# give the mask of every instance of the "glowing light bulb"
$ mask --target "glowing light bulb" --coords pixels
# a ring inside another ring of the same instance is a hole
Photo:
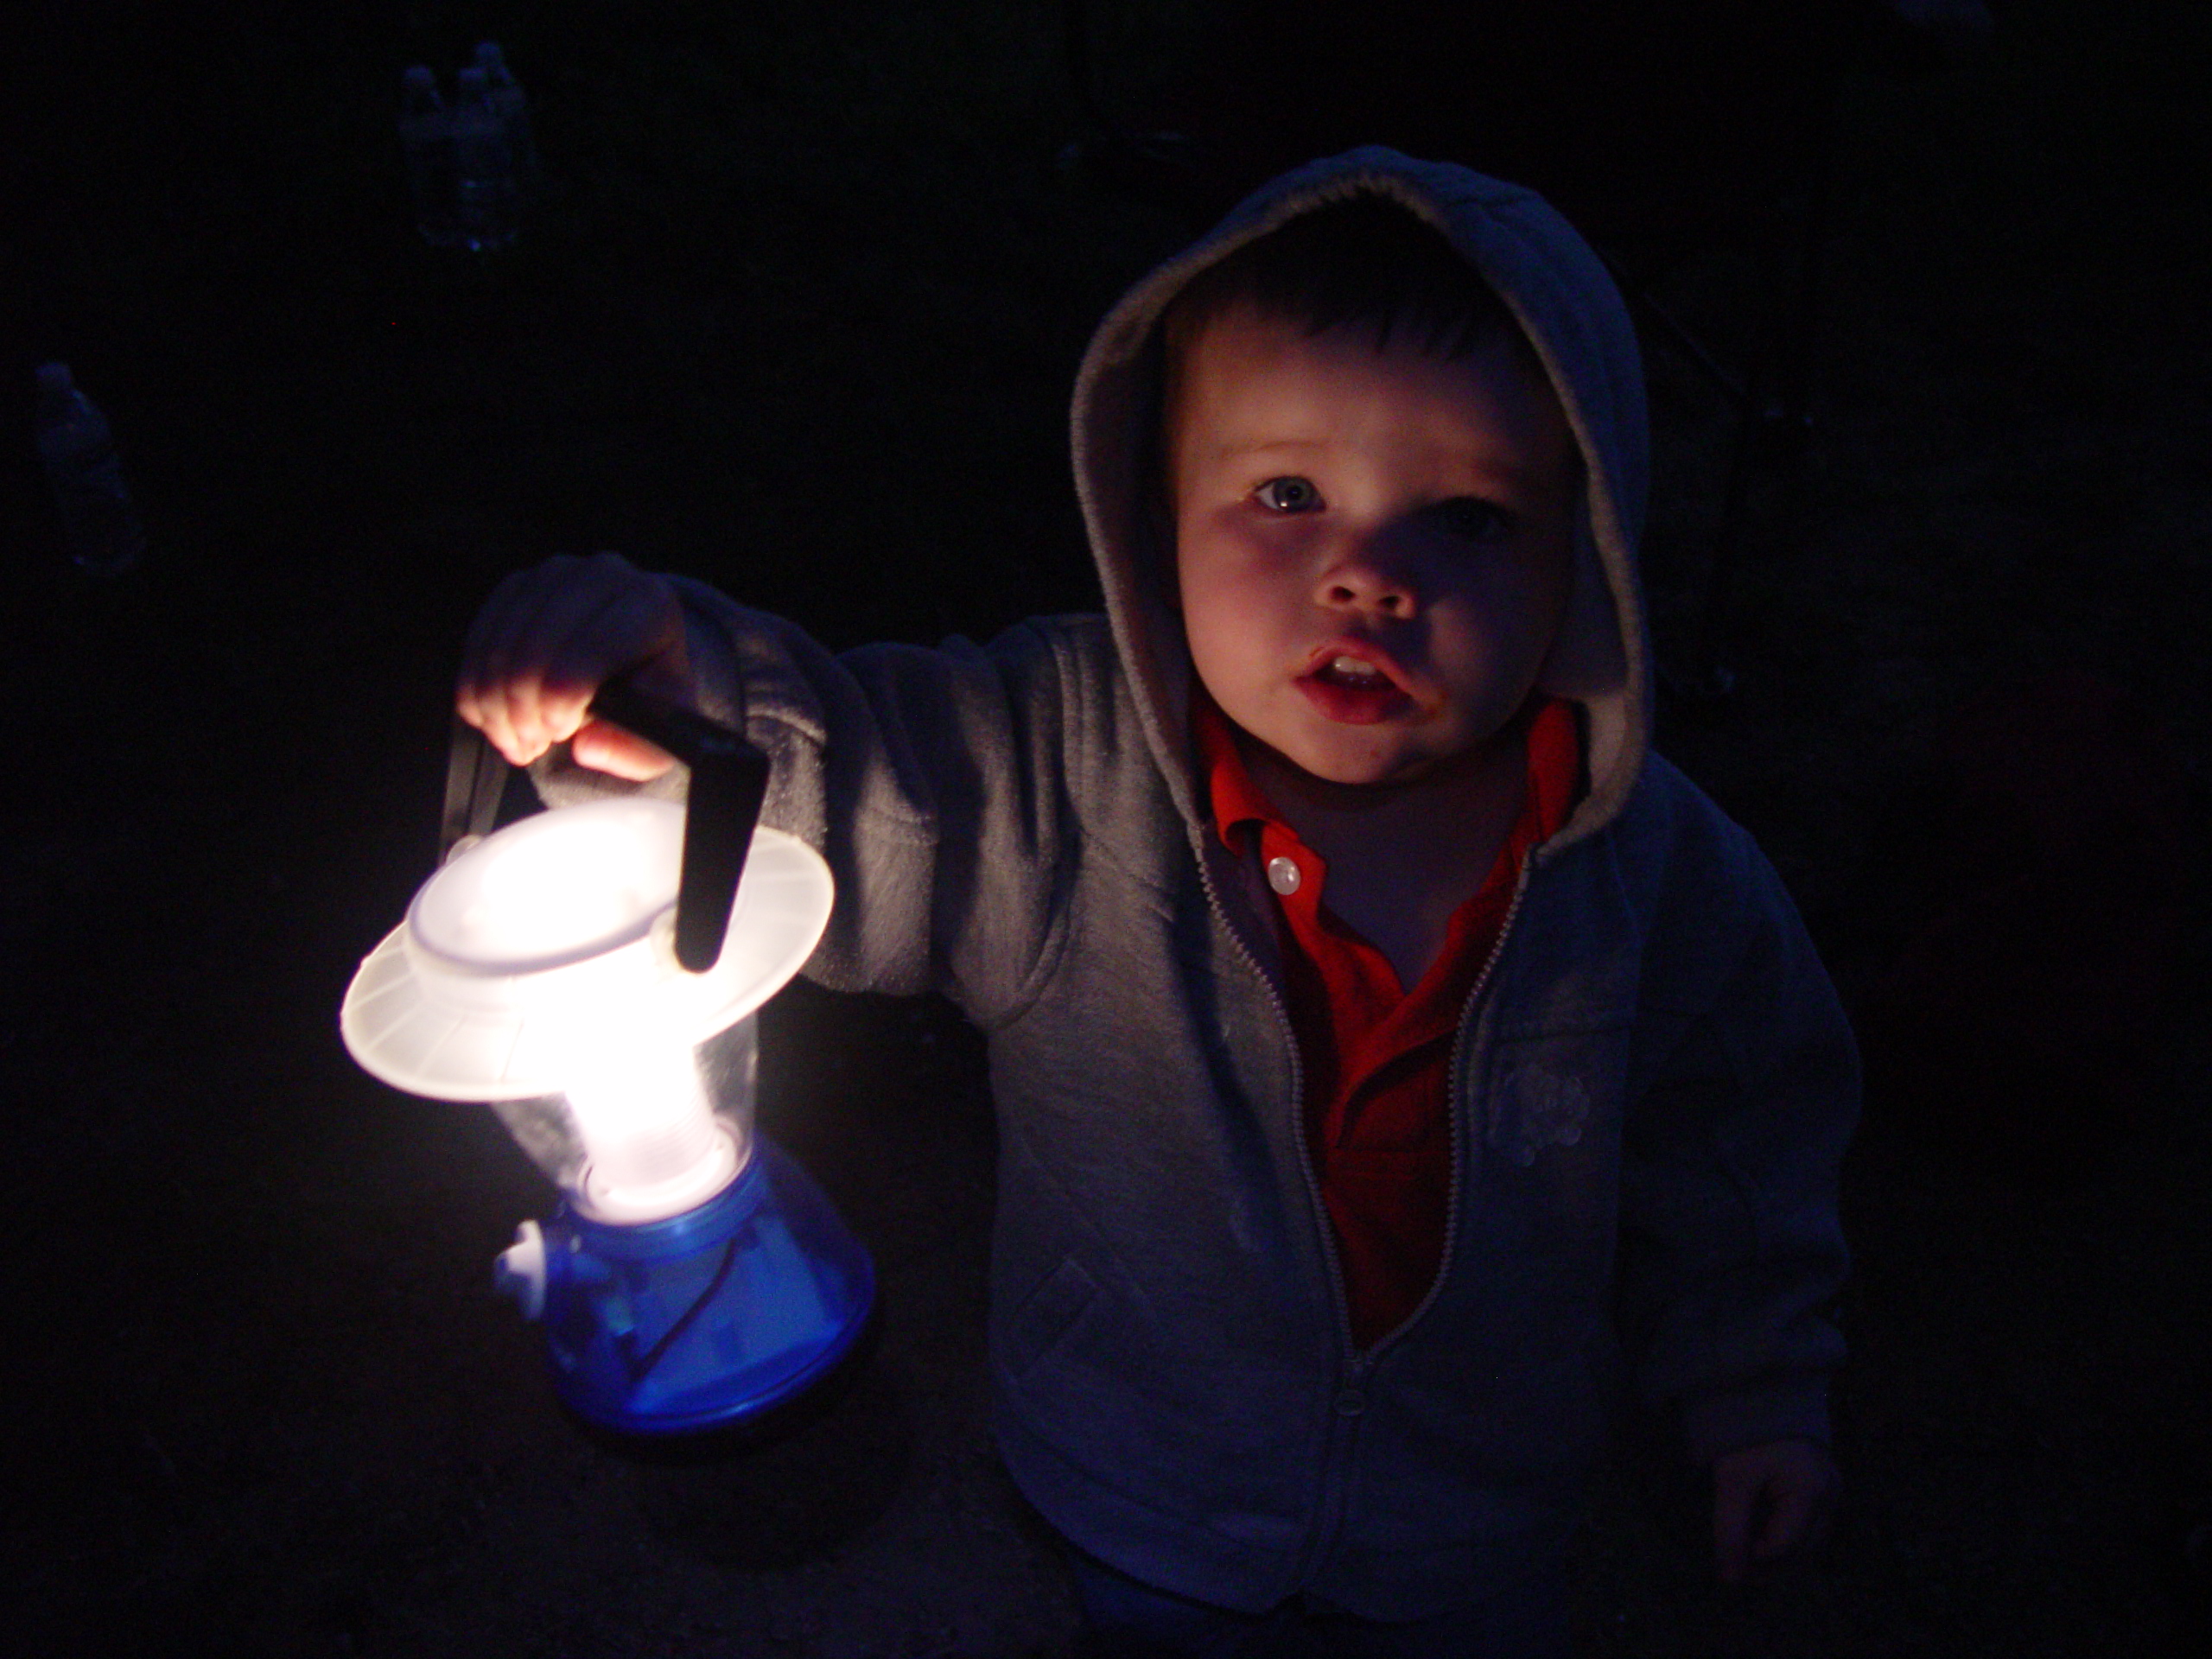
[[[594,1211],[608,1219],[635,1219],[678,1213],[710,1196],[736,1173],[743,1160],[728,1126],[716,1118],[692,1049],[677,1045],[614,1042],[571,1075],[566,1092],[588,1158],[579,1194]]]

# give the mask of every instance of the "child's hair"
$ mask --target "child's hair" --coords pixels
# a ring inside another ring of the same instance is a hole
[[[1449,363],[1504,337],[1525,347],[1526,340],[1500,297],[1440,232],[1393,200],[1370,194],[1318,208],[1239,248],[1198,276],[1173,299],[1163,323],[1167,374],[1173,383],[1191,346],[1211,321],[1243,304],[1267,318],[1300,326],[1312,336],[1348,323],[1366,327],[1376,352],[1387,350],[1394,337],[1408,337],[1423,354]]]
[[[1540,382],[1546,378],[1533,347],[1499,296],[1439,230],[1389,198],[1366,194],[1315,209],[1238,248],[1193,279],[1172,300],[1154,338],[1159,444],[1151,460],[1154,524],[1163,547],[1173,547],[1173,445],[1184,372],[1191,348],[1211,323],[1239,306],[1249,305],[1263,317],[1301,327],[1310,338],[1346,323],[1365,327],[1377,353],[1387,350],[1394,337],[1410,338],[1426,357],[1453,362],[1503,339]]]

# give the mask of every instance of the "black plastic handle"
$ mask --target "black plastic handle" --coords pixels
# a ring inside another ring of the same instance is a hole
[[[438,847],[438,861],[442,867],[464,843],[472,845],[491,831],[497,819],[510,770],[505,760],[481,733],[456,714],[453,715],[448,772]]]
[[[590,715],[655,743],[691,769],[675,924],[675,953],[679,964],[691,973],[705,973],[717,963],[771,773],[767,757],[737,732],[618,680],[602,686],[592,702]],[[492,832],[510,772],[507,764],[481,733],[454,716],[439,848],[440,862]]]
[[[768,758],[739,733],[617,679],[601,687],[591,705],[590,715],[658,745],[691,769],[675,925],[675,953],[679,964],[692,973],[706,973],[719,959],[731,911],[770,779]]]

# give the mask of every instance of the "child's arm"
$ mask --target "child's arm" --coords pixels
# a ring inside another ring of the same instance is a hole
[[[1849,1266],[1837,1208],[1840,1158],[1857,1116],[1859,1076],[1849,1027],[1793,906],[1768,861],[1732,826],[1719,845],[1725,861],[1689,870],[1664,903],[1680,912],[1657,931],[1688,941],[1645,988],[1668,1034],[1649,1066],[1624,1131],[1619,1313],[1643,1400],[1676,1418],[1692,1459],[1713,1470],[1715,1536],[1723,1577],[1817,1535],[1836,1483],[1828,1443],[1827,1385],[1844,1349],[1832,1313]]]
[[[514,761],[529,763],[548,803],[562,804],[641,782],[656,793],[676,795],[685,778],[661,752],[585,716],[593,692],[611,675],[625,671],[712,719],[743,727],[772,766],[762,822],[804,838],[830,862],[838,895],[828,930],[806,972],[831,988],[904,994],[943,989],[980,1020],[1003,1012],[1029,993],[1032,969],[1053,946],[1059,859],[1072,843],[1068,772],[1112,741],[1097,739],[1110,653],[1103,628],[1024,624],[983,648],[956,640],[939,649],[880,645],[834,657],[790,622],[739,606],[697,582],[645,575],[613,555],[553,561],[507,580],[486,603],[468,638],[456,706]]]

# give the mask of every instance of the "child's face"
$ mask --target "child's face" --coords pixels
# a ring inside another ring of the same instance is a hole
[[[1452,362],[1439,362],[1399,340],[1378,353],[1367,329],[1352,324],[1316,336],[1239,307],[1211,323],[1187,350],[1170,435],[1181,612],[1197,671],[1209,692],[1236,726],[1310,775],[1338,785],[1409,783],[1488,744],[1519,712],[1551,645],[1568,594],[1576,468],[1572,437],[1554,392],[1503,339]]]

